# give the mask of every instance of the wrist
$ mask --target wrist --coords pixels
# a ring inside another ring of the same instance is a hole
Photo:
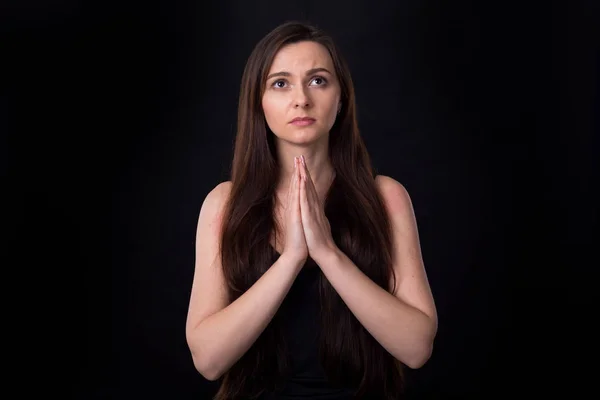
[[[320,266],[326,265],[331,263],[340,258],[342,254],[340,250],[335,244],[324,248],[317,253],[312,257],[315,262]]]
[[[284,251],[280,256],[278,261],[282,261],[282,263],[283,263],[296,271],[300,271],[302,267],[306,261],[306,258],[302,258],[292,254]]]

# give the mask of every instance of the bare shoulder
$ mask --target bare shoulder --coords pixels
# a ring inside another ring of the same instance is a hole
[[[394,273],[390,279],[390,287],[393,294],[406,303],[430,317],[435,327],[433,331],[434,337],[437,330],[437,313],[434,300],[428,280],[421,251],[419,235],[415,216],[411,200],[407,190],[401,183],[390,177],[384,176],[376,176],[377,188],[380,191],[391,220],[394,248],[393,265]]]
[[[195,244],[195,265],[189,307],[187,323],[187,331],[189,335],[202,320],[223,308],[227,305],[227,293],[221,265],[219,241],[222,227],[223,207],[228,199],[232,185],[230,181],[217,184],[206,196],[201,207],[198,219]]]
[[[375,179],[377,187],[389,211],[393,215],[398,215],[396,214],[412,210],[412,205],[409,193],[403,185],[395,179],[391,177],[383,175],[377,175]]]
[[[212,214],[218,211],[224,204],[227,200],[232,186],[232,181],[224,181],[215,186],[206,196],[201,207],[200,214],[208,212]]]
[[[228,199],[231,189],[232,184],[229,180],[218,184],[208,193],[204,199],[199,212],[197,229],[200,230],[210,227],[212,232],[217,233],[213,230],[217,228],[221,220],[223,207]]]

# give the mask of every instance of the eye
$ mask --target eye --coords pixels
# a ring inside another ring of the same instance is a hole
[[[316,77],[314,77],[312,81],[318,84],[316,85],[318,86],[322,86],[326,84],[327,82],[327,81],[324,77],[318,76]]]
[[[272,86],[276,88],[280,88],[284,87],[285,83],[285,81],[283,80],[278,80],[274,82],[273,82]]]

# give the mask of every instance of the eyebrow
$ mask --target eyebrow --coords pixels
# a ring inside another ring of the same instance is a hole
[[[318,68],[314,68],[307,71],[306,74],[307,76],[319,72],[326,72],[332,75],[330,71],[325,68],[319,67]],[[284,71],[279,71],[281,72],[276,72],[269,75],[268,74],[267,80],[278,76],[291,76],[291,73]]]

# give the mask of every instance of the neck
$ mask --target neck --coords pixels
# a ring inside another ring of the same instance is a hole
[[[278,184],[278,191],[282,193],[287,193],[294,168],[294,157],[303,155],[309,172],[320,198],[323,198],[331,183],[334,176],[334,170],[328,155],[328,144],[326,139],[323,143],[317,143],[305,146],[292,145],[288,143],[278,143],[278,153],[280,169],[280,178]]]

